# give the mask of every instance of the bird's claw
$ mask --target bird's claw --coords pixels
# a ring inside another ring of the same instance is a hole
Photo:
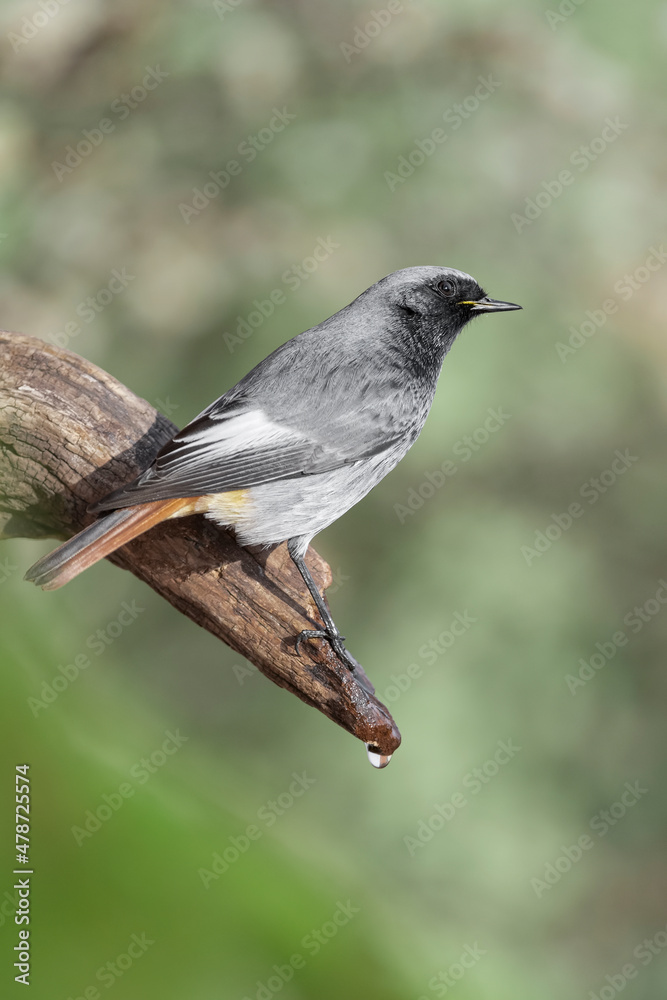
[[[303,630],[298,634],[295,644],[296,651],[300,656],[300,645],[304,640],[321,638],[329,641],[334,651],[346,664],[350,669],[354,670],[354,664],[343,644],[345,637],[339,633],[332,633],[324,629],[317,630]]]
[[[300,655],[300,646],[302,642],[311,639],[324,639],[328,640],[337,656],[352,674],[360,685],[371,695],[375,695],[375,689],[356,660],[347,650],[343,644],[345,637],[339,633],[332,633],[324,629],[318,630],[302,630],[296,638],[295,646],[297,654]]]

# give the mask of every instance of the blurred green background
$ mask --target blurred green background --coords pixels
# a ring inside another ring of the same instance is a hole
[[[0,11],[0,285],[2,326],[66,345],[100,365],[182,425],[281,342],[326,317],[394,268],[444,263],[472,273],[493,296],[523,303],[524,312],[471,324],[448,357],[432,413],[416,448],[368,498],[315,541],[338,581],[329,596],[334,616],[400,725],[404,742],[387,771],[373,771],[359,742],[264,678],[135,579],[104,562],[53,595],[22,582],[22,573],[51,544],[17,539],[0,545],[2,827],[0,992],[21,995],[13,980],[13,766],[30,763],[33,795],[32,989],[34,1000],[103,996],[181,1000],[330,997],[532,999],[663,995],[667,972],[667,821],[664,642],[667,625],[664,423],[667,398],[664,67],[667,54],[667,5],[650,0],[572,3],[315,3],[298,0],[158,3],[154,0],[6,0]],[[91,662],[43,708],[34,703],[81,653]],[[284,294],[270,315],[257,317],[276,288]],[[106,294],[114,271],[126,275],[121,291]],[[449,634],[457,612],[469,625]]]

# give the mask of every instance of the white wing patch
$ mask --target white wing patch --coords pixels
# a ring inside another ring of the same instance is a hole
[[[231,408],[221,415],[207,414],[197,418],[167,444],[149,469],[133,482],[104,498],[91,508],[96,511],[112,509],[165,499],[209,496],[213,494],[250,489],[255,486],[280,480],[322,473],[359,461],[382,449],[378,448],[363,455],[323,443],[304,431],[274,421],[260,408]]]
[[[178,433],[174,438],[168,453],[159,462],[159,469],[166,472],[173,465],[186,466],[191,459],[200,459],[203,449],[211,449],[211,454],[215,454],[216,458],[222,458],[227,455],[268,448],[289,442],[293,445],[308,441],[308,437],[294,429],[288,428],[275,423],[260,409],[241,412],[227,417],[206,420],[200,428],[187,431],[182,438]]]

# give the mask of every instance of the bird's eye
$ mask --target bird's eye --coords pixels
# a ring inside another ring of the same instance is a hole
[[[442,295],[449,297],[453,296],[456,291],[456,286],[455,282],[451,279],[444,279],[438,283],[438,289]]]

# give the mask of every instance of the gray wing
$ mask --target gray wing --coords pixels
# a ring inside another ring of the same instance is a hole
[[[415,439],[423,420],[415,428],[415,400],[406,398],[405,386],[395,379],[383,380],[376,370],[360,367],[359,358],[346,366],[335,362],[322,352],[297,350],[297,337],[262,362],[234,388],[212,404],[165,445],[150,468],[134,482],[114,492],[91,507],[93,511],[109,510],[151,501],[201,495],[251,487],[276,480],[326,472],[377,455],[407,436]]]

